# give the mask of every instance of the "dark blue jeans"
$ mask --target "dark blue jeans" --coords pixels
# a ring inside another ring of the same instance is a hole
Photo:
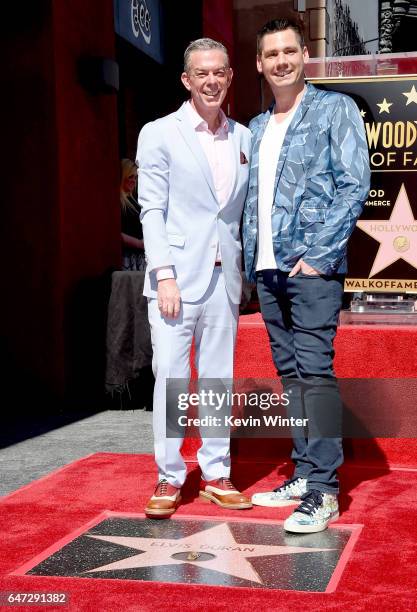
[[[293,450],[291,457],[295,465],[294,476],[307,477],[307,488],[329,493],[338,493],[337,468],[344,462],[341,435],[342,404],[333,369],[333,345],[343,294],[343,276],[312,276],[301,274],[289,278],[287,273],[276,270],[265,270],[257,273],[257,288],[262,314],[269,336],[274,363],[282,380],[285,391],[290,394],[289,416],[296,418],[307,418],[309,423],[307,438],[303,430],[292,428]]]

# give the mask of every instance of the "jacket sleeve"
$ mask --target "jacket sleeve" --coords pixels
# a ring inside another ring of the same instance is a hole
[[[147,260],[150,271],[160,268],[173,265],[165,223],[169,197],[169,157],[160,128],[154,121],[144,126],[139,135],[136,161],[138,165],[138,201],[141,207],[141,219]]]
[[[331,171],[335,185],[335,193],[333,201],[326,213],[325,221],[321,230],[317,235],[315,242],[305,253],[303,260],[323,274],[330,275],[336,271],[341,260],[344,256],[347,242],[363,209],[364,204],[369,195],[370,183],[370,173],[368,149],[363,120],[355,103],[349,96],[342,95],[338,100],[331,120],[329,138]]]

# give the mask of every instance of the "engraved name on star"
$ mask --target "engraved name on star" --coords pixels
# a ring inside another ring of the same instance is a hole
[[[363,231],[380,243],[379,248],[370,273],[369,278],[386,268],[401,258],[415,268],[417,268],[417,220],[415,220],[406,189],[403,183],[400,190],[389,220],[359,220],[356,225]]]
[[[237,543],[227,523],[223,523],[213,527],[186,537],[175,539],[117,536],[89,535],[88,537],[140,550],[139,554],[83,572],[84,574],[127,569],[173,565],[180,565],[185,563],[223,573],[227,575],[261,584],[262,580],[248,559],[252,557],[273,556],[303,553],[314,553],[334,550],[327,548],[320,548],[274,545],[262,545]],[[199,559],[197,555],[191,554],[187,560],[173,558],[173,554],[181,552],[210,553],[214,555],[213,559]]]
[[[417,91],[414,84],[409,92],[403,92],[403,95],[408,98],[407,99],[406,106],[407,106],[412,103],[416,103],[417,105]]]
[[[392,104],[394,103],[389,103],[385,97],[384,99],[381,103],[377,103],[377,107],[378,105],[380,109],[379,114],[384,113],[382,112],[390,113],[390,106],[394,105]]]

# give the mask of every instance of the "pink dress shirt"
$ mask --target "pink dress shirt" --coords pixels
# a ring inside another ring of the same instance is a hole
[[[205,154],[210,167],[219,206],[220,209],[227,203],[232,191],[235,179],[236,165],[231,140],[229,137],[229,123],[224,113],[220,108],[220,125],[214,134],[209,130],[207,122],[199,115],[189,101],[186,105],[191,124],[194,129]],[[162,280],[175,277],[171,266],[169,267],[159,268],[156,272],[157,280]],[[216,261],[221,261],[220,247],[218,244],[217,251]]]

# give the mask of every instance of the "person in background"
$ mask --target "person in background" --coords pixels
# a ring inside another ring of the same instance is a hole
[[[129,159],[125,158],[121,160],[121,175],[120,192],[121,214],[122,267],[124,271],[144,271],[146,267],[143,236],[141,224],[139,219],[140,213],[140,208],[138,203],[134,196],[136,185],[138,169],[135,163]]]
[[[134,196],[137,178],[137,165],[131,160],[126,158],[121,160],[120,200],[121,212],[121,232],[122,260],[121,269],[112,274],[112,288],[109,300],[107,325],[106,388],[115,404],[121,409],[145,408],[147,410],[152,410],[154,379],[151,367],[152,353],[149,324],[147,316],[147,299],[142,295],[144,278],[145,262],[144,244],[140,219],[140,207]]]

